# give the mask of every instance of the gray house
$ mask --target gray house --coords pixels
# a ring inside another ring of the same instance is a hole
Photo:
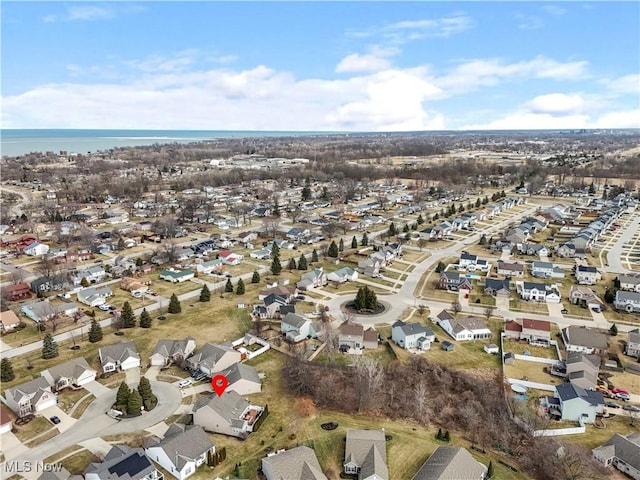
[[[314,451],[310,448],[306,446],[300,446],[267,457],[262,459],[262,470],[267,480],[328,480],[322,471]]]
[[[244,439],[251,433],[256,422],[264,410],[261,406],[253,405],[234,390],[227,390],[220,396],[213,394],[203,399],[198,399],[193,410],[193,423],[202,427],[208,432],[212,432]]]
[[[597,382],[600,365],[600,357],[596,355],[588,355],[578,352],[568,352],[566,363],[566,369],[567,377],[572,384],[586,390],[594,388]]]
[[[612,466],[635,480],[640,480],[640,433],[635,432],[624,436],[616,433],[604,444],[592,450],[593,458],[601,463],[606,467]]]
[[[482,480],[486,478],[487,471],[487,467],[479,463],[465,448],[441,446],[437,448],[411,480]]]
[[[640,359],[640,329],[636,328],[628,332],[628,337],[627,342],[625,346],[625,354],[629,356],[636,357]]]
[[[570,383],[565,383],[560,385],[556,386],[555,397],[559,402],[559,409],[561,413],[561,419],[565,420],[578,422],[581,421],[586,424],[591,424],[595,422],[596,414],[603,414],[604,404],[604,398],[602,393],[590,390],[586,390]]]
[[[620,310],[629,313],[636,313],[640,312],[640,293],[618,290],[615,295],[614,301],[613,303],[616,310]]]
[[[91,463],[84,472],[84,480],[163,480],[163,476],[156,468],[141,448],[134,449],[125,445],[116,445],[111,448],[104,458],[104,461],[99,463]]]
[[[386,444],[385,435],[383,430],[369,430],[349,429],[347,431],[345,451],[345,459],[343,464],[345,473],[358,475],[358,480],[389,480],[389,476],[386,457]]]
[[[605,353],[608,347],[606,335],[587,328],[583,326],[569,326],[561,330],[562,338],[568,352],[580,352],[589,354],[596,353]]]
[[[435,335],[432,329],[418,323],[406,323],[399,320],[394,323],[392,327],[392,340],[404,349],[412,349],[429,350],[432,342],[435,342]]]

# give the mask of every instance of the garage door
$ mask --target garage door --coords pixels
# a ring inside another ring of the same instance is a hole
[[[38,405],[37,410],[38,411],[40,411],[55,405],[57,400],[56,397],[52,397],[52,398]]]
[[[85,385],[95,380],[95,375],[93,374],[87,374],[77,379],[77,384],[81,386]]]

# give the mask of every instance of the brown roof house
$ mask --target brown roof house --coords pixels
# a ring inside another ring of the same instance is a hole
[[[175,340],[163,339],[159,340],[154,350],[148,359],[151,366],[167,366],[173,364],[181,366],[182,364],[196,348],[196,340],[192,337],[188,337],[183,340]]]
[[[16,301],[26,299],[31,297],[31,290],[28,284],[23,282],[15,285],[10,285],[2,288],[2,295],[10,301]]]
[[[202,427],[208,432],[217,433],[244,439],[252,432],[257,421],[264,411],[264,407],[253,405],[234,390],[226,390],[222,396],[213,394],[196,402],[193,411],[193,423]]]
[[[376,330],[371,327],[365,330],[363,325],[350,322],[347,321],[340,325],[339,330],[339,346],[347,345],[351,348],[358,349],[376,349],[378,346],[378,334]]]
[[[358,474],[358,480],[390,480],[387,464],[385,432],[382,430],[369,430],[349,429],[347,431],[345,451],[344,470],[346,474]]]
[[[522,320],[522,332],[520,338],[526,340],[530,343],[542,343],[547,344],[551,338],[550,336],[551,328],[550,322],[542,320],[527,319],[526,318]]]
[[[504,325],[504,336],[512,339],[519,340],[522,333],[522,325],[514,320],[507,320]]]
[[[7,310],[0,313],[0,331],[4,333],[12,331],[20,325],[20,320],[15,313],[11,310]]]

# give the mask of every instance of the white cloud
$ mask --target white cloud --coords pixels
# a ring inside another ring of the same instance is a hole
[[[415,40],[437,37],[447,37],[464,31],[470,29],[473,25],[472,19],[466,15],[460,14],[456,14],[446,17],[431,19],[406,20],[375,27],[364,31],[350,31],[346,33],[350,36],[357,38],[363,38],[377,36],[384,38],[386,41],[396,44],[400,44]]]
[[[543,11],[551,16],[558,18],[564,16],[567,12],[568,11],[564,8],[560,7],[556,5],[545,5],[541,7]]]
[[[607,113],[598,118],[594,123],[594,128],[640,128],[640,109],[634,109],[623,111],[616,111]]]
[[[570,95],[559,93],[540,95],[536,97],[526,105],[533,114],[548,114],[555,117],[573,115],[579,113],[583,108],[585,103],[581,96],[576,94]]]
[[[519,13],[514,14],[514,18],[517,22],[518,28],[524,30],[534,30],[542,28],[544,24],[542,20],[539,16],[534,15],[530,15]]]
[[[348,55],[341,60],[336,67],[335,71],[338,73],[353,72],[374,72],[389,69],[391,64],[388,58],[398,54],[400,50],[394,47],[388,47],[372,46],[369,53],[365,54],[360,54],[356,53]]]
[[[81,21],[100,20],[111,19],[115,17],[115,11],[110,5],[109,7],[93,5],[74,5],[68,7],[66,12],[61,15],[47,15],[43,20],[48,23],[63,21]]]
[[[548,114],[522,111],[513,113],[487,123],[467,125],[460,128],[463,130],[506,130],[529,129],[565,129],[588,128],[589,115],[573,115],[558,117]]]
[[[602,83],[606,85],[612,92],[616,93],[625,94],[625,93],[640,94],[640,74],[636,74],[627,75],[610,80],[604,80]]]

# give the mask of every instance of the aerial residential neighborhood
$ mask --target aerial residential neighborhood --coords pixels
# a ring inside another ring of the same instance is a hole
[[[2,83],[0,132],[0,479],[14,480],[640,480],[640,163],[638,2],[123,2],[2,2]]]

